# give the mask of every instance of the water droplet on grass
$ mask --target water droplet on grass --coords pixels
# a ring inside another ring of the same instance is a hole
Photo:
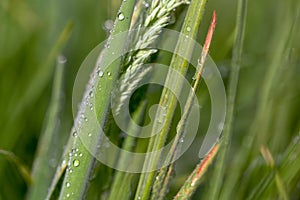
[[[78,136],[78,134],[75,130],[73,133],[73,137],[77,138]]]
[[[126,18],[125,17],[123,13],[119,13],[118,16],[118,20],[122,21]]]
[[[73,163],[74,167],[78,167],[80,165],[80,161],[76,159],[73,161]]]

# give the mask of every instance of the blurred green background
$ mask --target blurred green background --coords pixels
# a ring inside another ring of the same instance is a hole
[[[87,54],[99,43],[107,38],[108,32],[104,24],[115,17],[121,0],[49,1],[25,0],[0,0],[0,149],[11,151],[30,169],[33,163],[39,138],[50,99],[56,57],[61,54],[67,58],[63,106],[61,113],[60,130],[61,138],[55,148],[62,149],[67,140],[73,122],[72,107],[72,90],[77,71]],[[260,125],[263,132],[259,133],[261,137],[256,140],[251,159],[263,160],[258,152],[261,144],[268,146],[274,157],[280,161],[280,156],[300,130],[300,14],[300,2],[296,0],[263,0],[249,1],[246,29],[245,41],[236,108],[233,137],[231,144],[227,174],[231,173],[230,166],[242,143],[255,119],[264,84],[268,84],[267,80],[269,69],[279,67],[271,81],[272,89],[269,97],[272,101],[271,111]],[[227,0],[221,1],[211,0],[208,4],[199,35],[199,42],[202,44],[213,10],[217,10],[217,27],[211,50],[211,56],[219,67],[226,85],[230,69],[231,55],[236,14],[236,0]],[[0,155],[0,200],[24,199],[28,188],[17,167],[4,156]],[[175,192],[199,160],[197,154],[200,147],[194,145],[180,160],[177,166],[176,178],[172,186],[171,195]],[[73,23],[73,28],[70,38],[62,49],[58,51],[52,50],[61,32],[68,23]],[[244,191],[247,195],[249,187],[259,181],[261,174],[253,170],[254,177],[244,182],[245,186]],[[299,170],[291,188],[294,192],[294,199],[300,199]],[[180,13],[176,11],[176,25],[170,25],[171,28],[180,27],[182,20]],[[209,97],[207,93],[199,97],[204,104],[209,102]],[[202,115],[204,119],[209,120],[209,105]],[[195,200],[200,193],[206,186],[201,186]],[[284,30],[291,27],[288,34],[284,34]],[[92,199],[98,199],[96,195],[90,195]],[[205,131],[205,122],[200,131]],[[209,173],[205,181],[209,184]],[[284,49],[279,49],[282,42]]]

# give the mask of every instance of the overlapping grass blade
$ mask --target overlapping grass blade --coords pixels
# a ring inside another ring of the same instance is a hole
[[[172,120],[174,112],[176,108],[177,102],[176,98],[173,93],[168,90],[169,89],[164,88],[161,97],[160,102],[160,106],[166,108],[166,116],[157,116],[165,119],[164,124],[160,132],[157,137],[151,137],[148,147],[148,152],[155,151],[159,150],[164,144],[168,133],[170,124]],[[185,35],[191,39],[195,39],[198,32],[198,30],[207,0],[193,0],[190,5],[183,25],[181,31],[181,33]],[[156,171],[147,173],[143,173],[140,178],[135,198],[135,200],[145,200],[149,197],[152,184]],[[172,59],[170,66],[172,69],[178,71],[180,74],[185,75],[187,71],[188,65],[188,61],[179,56],[175,53]],[[183,48],[187,57],[191,56],[193,51],[193,46],[191,41],[187,42],[182,38],[180,38],[177,44],[175,51],[181,51]],[[172,85],[179,94],[182,86],[181,81],[175,80],[173,78],[172,72],[169,72],[166,81],[166,85]],[[159,157],[146,157],[146,160],[144,164],[144,171],[149,171],[149,169],[154,169],[158,163]],[[157,129],[157,127],[159,122],[155,120],[153,127],[154,133]]]
[[[278,73],[281,66],[284,60],[284,55],[290,37],[292,33],[291,31],[292,25],[291,21],[288,16],[286,9],[283,13],[284,17],[282,19],[282,16],[277,19],[279,23],[278,26],[282,27],[280,33],[273,36],[272,44],[276,44],[276,48],[272,49],[273,53],[270,57],[270,61],[260,93],[260,98],[258,99],[258,103],[255,117],[253,122],[251,125],[249,133],[246,133],[248,137],[244,137],[242,142],[243,144],[240,149],[232,163],[233,168],[230,168],[230,172],[232,172],[223,185],[221,196],[221,199],[228,199],[233,193],[241,175],[247,164],[252,153],[256,152],[258,151],[253,151],[253,148],[258,148],[256,142],[260,144],[265,143],[267,132],[268,134],[268,127],[270,126],[272,114],[272,103],[274,99],[277,81],[280,74]],[[222,179],[220,174],[218,180],[215,179],[214,183]],[[215,187],[215,192],[217,189]],[[217,192],[214,193],[217,195]]]
[[[180,190],[175,197],[174,200],[186,200],[190,199],[193,194],[196,190],[198,185],[199,185],[202,178],[205,173],[217,154],[218,151],[220,146],[220,144],[218,141],[204,158],[201,162],[195,169],[185,182],[183,186],[182,186]]]
[[[133,177],[133,174],[128,173],[128,172],[116,171],[114,176],[114,180],[112,185],[111,188],[110,195],[108,199],[108,200],[123,199],[121,200],[129,199],[130,195],[129,196],[132,184],[133,185],[132,181]],[[123,144],[122,149],[126,151],[132,151],[134,146],[135,146],[136,140],[135,138],[130,135],[138,135],[138,129],[134,128],[129,124],[129,128],[128,130],[131,134],[126,136],[126,138]],[[143,122],[145,111],[145,107],[146,107],[145,103],[141,103],[141,104],[135,112],[133,116],[133,120],[138,124],[140,124]],[[127,156],[126,154],[121,154],[118,159],[118,168],[120,168],[124,169],[130,160]]]
[[[245,30],[246,26],[247,6],[247,0],[242,0],[238,2],[238,8],[236,22],[235,42],[233,50],[233,54],[231,70],[229,82],[228,98],[227,107],[227,115],[224,130],[222,135],[224,142],[222,145],[223,147],[220,153],[220,156],[217,162],[216,169],[212,179],[212,185],[211,190],[206,194],[208,194],[207,198],[216,199],[218,195],[225,165],[225,161],[229,147],[228,145],[231,136],[235,105],[237,89],[238,88],[239,72],[241,67],[241,63],[243,51],[243,47]]]
[[[158,199],[163,200],[164,199],[168,189],[172,174],[175,156],[180,150],[180,140],[184,138],[186,130],[186,125],[193,105],[194,97],[195,99],[194,93],[196,93],[198,89],[201,77],[209,50],[214,31],[216,24],[216,14],[214,11],[212,19],[202,52],[201,57],[198,61],[198,65],[196,68],[195,79],[193,85],[193,89],[190,93],[187,100],[182,116],[177,126],[177,133],[174,140],[166,160],[166,164],[171,163],[170,165],[161,169],[158,174],[153,186],[152,197],[151,195],[152,200]]]
[[[52,180],[58,161],[58,159],[61,153],[59,148],[54,148],[61,137],[59,133],[60,110],[62,109],[63,83],[66,58],[59,56],[57,60],[57,64],[54,78],[53,82],[52,95],[49,107],[47,116],[45,122],[45,127],[38,145],[36,159],[35,159],[32,171],[32,175],[34,183],[30,189],[27,199],[36,199],[40,198],[45,199],[48,193]]]

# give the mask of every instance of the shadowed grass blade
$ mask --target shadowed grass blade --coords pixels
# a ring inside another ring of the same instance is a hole
[[[28,169],[22,162],[14,153],[4,150],[0,149],[0,155],[2,155],[4,156],[13,163],[15,164],[28,186],[31,185],[32,181],[32,178]]]
[[[58,158],[61,153],[58,148],[52,148],[56,146],[60,136],[59,133],[59,123],[60,119],[59,115],[62,107],[63,83],[64,75],[64,71],[66,59],[61,55],[57,60],[57,64],[54,78],[53,82],[52,95],[50,104],[48,110],[48,114],[45,121],[45,128],[42,134],[37,150],[37,155],[33,165],[32,174],[33,179],[34,183],[30,189],[27,199],[32,199],[32,200],[40,198],[45,199],[48,193],[48,190],[51,184],[53,176],[55,172],[55,168],[58,162]]]
[[[219,149],[220,145],[219,141],[218,143],[215,144],[215,145],[205,157],[201,162],[195,169],[191,175],[189,177],[175,197],[174,200],[187,200],[191,198],[192,194],[196,191],[197,187],[200,183],[201,179],[214,159]]]
[[[228,99],[227,108],[227,115],[223,135],[223,141],[222,146],[219,158],[216,165],[216,169],[212,179],[212,186],[210,190],[207,194],[208,194],[207,198],[216,199],[218,195],[219,191],[225,164],[225,160],[229,148],[228,146],[232,130],[232,128],[234,113],[237,89],[238,87],[239,73],[241,66],[242,55],[243,51],[244,37],[246,25],[247,7],[247,0],[240,0],[238,3],[238,8],[236,22],[235,42],[234,44],[233,51],[232,66],[229,81]]]

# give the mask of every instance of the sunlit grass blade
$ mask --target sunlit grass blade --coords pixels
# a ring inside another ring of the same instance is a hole
[[[173,169],[175,155],[180,152],[180,140],[184,138],[185,135],[187,122],[193,105],[194,97],[195,99],[194,93],[196,93],[198,89],[204,67],[211,43],[214,31],[216,24],[216,12],[214,12],[212,19],[202,52],[200,59],[198,60],[198,64],[196,68],[196,72],[194,77],[193,89],[190,93],[187,100],[182,116],[177,126],[177,133],[174,140],[166,160],[166,164],[171,163],[170,165],[161,169],[160,170],[154,183],[153,188],[152,194],[151,198],[154,200],[159,199],[163,200],[164,199],[169,186]]]
[[[207,194],[207,198],[216,199],[218,195],[220,188],[222,178],[225,165],[225,160],[228,153],[229,146],[228,146],[232,131],[232,127],[234,116],[235,104],[239,78],[239,72],[241,67],[241,63],[243,51],[244,38],[246,25],[247,7],[247,0],[240,0],[238,3],[238,8],[236,20],[236,24],[235,41],[233,49],[233,54],[231,66],[231,71],[229,81],[229,88],[227,96],[228,96],[227,107],[227,113],[224,130],[222,136],[224,141],[221,145],[225,147],[221,147],[219,159],[217,160],[216,169],[212,179],[212,185],[211,189]]]
[[[36,159],[35,159],[32,171],[32,175],[34,183],[30,189],[27,199],[36,199],[41,198],[45,199],[52,181],[53,176],[55,172],[55,167],[57,166],[59,155],[60,157],[61,152],[59,152],[60,148],[52,148],[57,145],[57,142],[60,138],[59,130],[60,112],[62,108],[63,84],[65,63],[67,59],[60,55],[57,60],[57,64],[55,72],[52,89],[52,95],[49,107],[47,116],[45,122],[45,127],[42,132],[37,151]]]
[[[190,199],[194,192],[196,191],[197,187],[202,179],[203,176],[214,159],[218,152],[220,146],[220,142],[219,142],[214,145],[214,146],[204,158],[201,162],[195,169],[185,182],[183,186],[182,186],[180,190],[175,197],[174,200],[186,200]]]
[[[72,152],[69,152],[71,156],[68,161],[68,166],[61,191],[60,195],[60,199],[68,198],[69,197],[73,199],[81,199],[84,197],[89,181],[90,176],[95,160],[93,156],[86,148],[80,139],[81,138],[76,136],[72,145],[72,150],[75,149],[81,153],[82,157],[74,159]],[[106,120],[110,104],[111,92],[113,89],[120,72],[121,57],[112,63],[109,67],[110,71],[108,76],[104,76],[100,79],[95,70],[91,80],[87,86],[80,110],[77,114],[77,118],[80,119],[83,114],[86,118],[94,116],[89,116],[85,111],[91,109],[84,103],[87,101],[86,96],[90,94],[92,87],[96,88],[100,86],[103,87],[101,91],[95,94],[95,102],[94,109],[97,110],[97,116],[100,123],[103,127]],[[131,1],[123,1],[122,3],[116,19],[114,28],[108,40],[109,48],[104,49],[104,55],[100,61],[100,64],[107,63],[110,58],[105,55],[110,55],[114,52],[122,51],[125,47],[127,37],[122,38],[117,41],[113,39],[113,36],[123,32],[128,31],[131,23],[131,18],[134,10],[135,0]],[[76,123],[80,123],[80,120],[75,120],[75,123],[74,127],[80,127],[80,134],[88,134],[89,130],[93,130],[94,128],[90,121],[81,125]],[[91,141],[91,145],[95,147],[99,144],[101,138],[97,138],[96,140]],[[93,149],[94,153],[96,153],[97,149]],[[73,138],[73,133],[69,136]],[[76,128],[72,131],[77,131]],[[94,79],[95,76],[98,80]],[[97,85],[94,84],[98,81]]]

